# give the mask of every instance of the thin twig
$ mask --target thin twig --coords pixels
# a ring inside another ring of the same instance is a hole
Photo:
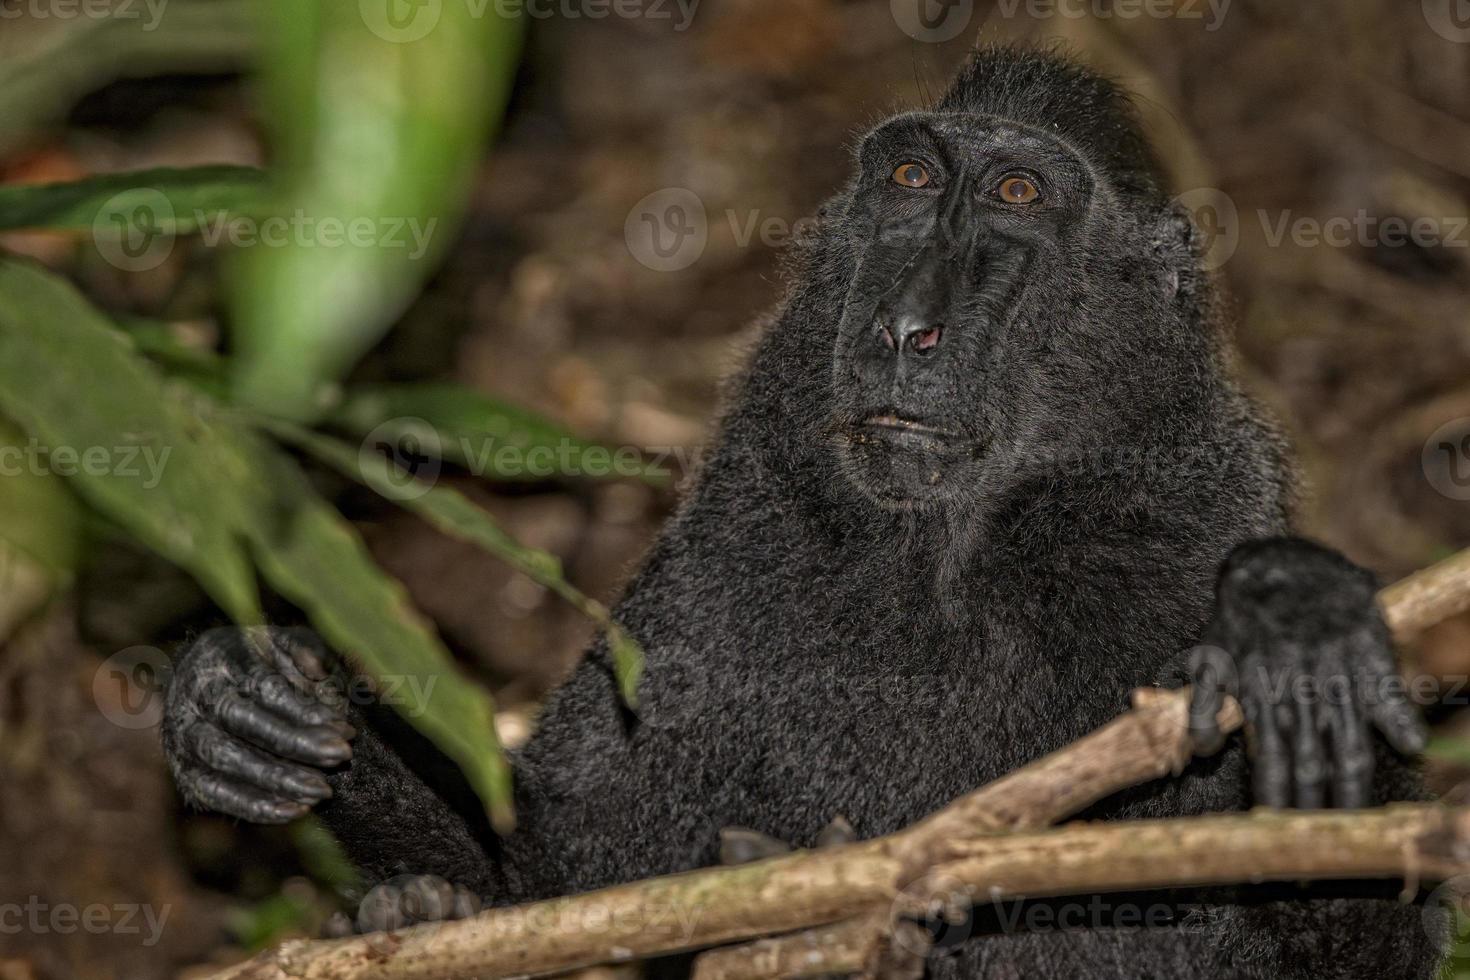
[[[955,888],[968,900],[1254,881],[1370,876],[1440,878],[1470,871],[1470,809],[1408,804],[1370,811],[1262,813],[1033,829],[1077,811],[1122,788],[1178,771],[1189,758],[1188,691],[1137,691],[1133,709],[1077,742],[974,792],[927,819],[895,835],[827,850],[802,852],[748,865],[696,871],[518,907],[491,910],[469,920],[345,940],[291,942],[214,976],[213,980],[438,980],[540,975],[840,924],[837,934],[819,932],[765,942],[766,964],[783,965],[804,948],[828,973],[866,969],[894,914],[936,897],[952,903]],[[1470,557],[1462,555],[1420,573],[1381,594],[1386,614],[1401,637],[1463,607],[1470,585]],[[755,954],[735,948],[701,956],[700,980],[802,975],[733,971]],[[1226,732],[1240,726],[1239,708],[1231,702],[1220,717]]]

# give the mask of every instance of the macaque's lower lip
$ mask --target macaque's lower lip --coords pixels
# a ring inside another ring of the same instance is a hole
[[[863,427],[887,430],[939,439],[954,439],[953,434],[922,422],[890,414],[869,416],[863,423]]]

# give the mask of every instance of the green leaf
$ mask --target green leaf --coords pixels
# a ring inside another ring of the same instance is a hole
[[[289,935],[306,932],[312,920],[312,909],[307,902],[293,893],[282,892],[250,905],[232,910],[226,921],[227,927],[241,946],[252,952],[274,945]]]
[[[226,214],[256,215],[267,212],[265,171],[252,168],[229,166],[208,166],[189,169],[163,169],[103,175],[66,183],[0,186],[0,230],[25,229],[73,230],[120,237],[148,230],[160,235],[190,233]]]
[[[464,202],[485,144],[511,90],[524,18],[504,16],[495,4],[321,4],[274,0],[262,6],[269,22],[263,86],[281,180],[280,213],[300,220],[306,231],[280,247],[241,249],[230,271],[235,342],[234,389],[238,403],[293,420],[315,419],[325,406],[324,392],[384,333],[414,298],[456,235]],[[408,30],[391,19],[401,6],[410,15]]]
[[[430,525],[449,536],[475,544],[558,595],[606,631],[623,700],[631,707],[637,707],[637,688],[643,667],[642,649],[611,616],[606,607],[577,590],[564,577],[560,562],[552,554],[520,544],[496,524],[490,515],[452,487],[430,485],[409,475],[369,445],[360,449],[287,422],[267,420],[262,423],[282,439],[305,450],[349,478],[359,482],[424,519]]]
[[[188,342],[182,337],[177,324],[138,317],[117,317],[114,322],[132,341],[140,352],[172,368],[209,375],[217,375],[223,370],[223,359],[213,349]]]
[[[461,676],[428,622],[412,606],[403,588],[376,564],[354,528],[314,492],[295,464],[281,453],[263,447],[258,450],[267,463],[260,475],[262,489],[273,493],[274,522],[266,512],[248,531],[257,563],[274,588],[308,614],[314,626],[333,647],[348,653],[376,679],[397,685],[406,680],[433,684],[431,702],[418,705],[411,696],[394,707],[458,764],[489,809],[498,827],[512,827],[510,771],[495,734],[493,705],[485,691]],[[412,688],[399,688],[399,694],[412,694]]]
[[[456,673],[452,659],[426,621],[410,605],[402,588],[374,563],[353,527],[314,492],[295,462],[208,399],[182,383],[168,383],[136,353],[131,342],[64,281],[23,261],[0,260],[0,409],[49,449],[49,466],[57,471],[62,448],[85,462],[89,448],[108,466],[89,469],[83,462],[63,474],[81,497],[155,550],[186,568],[238,623],[261,621],[251,557],[276,589],[304,611],[329,644],[351,655],[377,679],[406,678],[433,684],[431,704],[398,704],[406,717],[460,765],[501,826],[510,824],[510,772],[496,740],[489,696]]]
[[[48,470],[63,476],[83,499],[163,555],[189,571],[233,618],[245,624],[261,620],[254,578],[244,549],[235,534],[244,506],[235,490],[244,462],[230,457],[207,435],[212,406],[177,383],[170,384],[134,352],[131,344],[67,282],[26,262],[0,258],[0,410],[46,447]]]
[[[546,418],[453,383],[362,385],[349,390],[327,422],[356,436],[462,465],[478,476],[505,481],[542,480],[554,477],[633,477],[661,486],[668,483],[669,472],[649,466],[636,448],[613,449],[582,441]]]
[[[1463,765],[1470,765],[1470,739],[1458,736],[1436,736],[1431,738],[1425,750],[1425,756]]]
[[[14,629],[47,603],[53,595],[71,581],[79,560],[82,540],[81,514],[76,500],[60,478],[45,469],[36,442],[7,421],[0,419],[0,642],[9,637]]]
[[[328,886],[341,897],[362,896],[365,886],[361,872],[352,862],[342,845],[318,817],[310,815],[291,824],[291,836],[304,868],[315,880]]]
[[[171,0],[167,2],[72,5],[73,16],[62,16],[62,7],[51,7],[57,16],[13,18],[24,11],[10,3],[0,34],[0,155],[6,155],[36,139],[42,131],[60,122],[77,99],[119,78],[198,73],[220,73],[246,68],[255,53],[259,31],[258,0]]]
[[[37,442],[11,423],[0,418],[0,539],[17,549],[41,567],[59,585],[69,582],[79,563],[83,535],[81,517],[76,499],[61,478],[46,469],[46,460]]]

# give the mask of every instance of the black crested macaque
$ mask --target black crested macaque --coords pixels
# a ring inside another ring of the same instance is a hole
[[[1356,807],[1426,795],[1411,763],[1425,732],[1400,690],[1372,576],[1335,553],[1288,535],[1291,477],[1279,436],[1233,380],[1222,314],[1190,217],[1172,203],[1126,98],[1114,85],[1053,52],[1006,47],[980,50],[935,108],[895,116],[861,140],[853,181],[823,208],[819,229],[799,249],[784,305],[753,351],[700,474],[615,611],[649,654],[638,718],[621,710],[606,652],[599,644],[546,704],[535,735],[516,759],[519,830],[496,838],[452,769],[385,716],[301,698],[341,669],[307,632],[277,631],[259,653],[246,633],[209,633],[181,656],[170,696],[164,739],[179,788],[191,803],[257,822],[283,822],[314,808],[388,896],[433,886],[428,917],[570,893],[715,863],[725,827],[810,847],[839,814],[864,838],[892,832],[1114,718],[1136,686],[1199,680],[1195,727],[1205,743],[1221,741],[1210,720],[1222,688],[1242,697],[1254,733],[1185,770],[1094,807],[1092,820],[1193,815],[1251,806]],[[1440,952],[1417,907],[1396,901],[1397,883],[1356,882],[1052,900],[1050,918],[978,906],[969,926],[947,929],[927,968],[931,977],[1210,978],[1430,977]]]

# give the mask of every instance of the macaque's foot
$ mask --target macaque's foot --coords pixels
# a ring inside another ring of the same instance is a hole
[[[720,830],[720,862],[724,865],[735,865],[748,863],[788,853],[793,849],[787,842],[756,831],[737,827],[731,827]],[[854,842],[857,838],[854,830],[847,820],[839,814],[818,834],[816,848],[832,847]]]
[[[350,935],[395,931],[424,923],[448,921],[470,917],[478,913],[482,905],[480,897],[464,886],[455,885],[436,875],[405,875],[397,876],[375,886],[364,896],[354,922],[342,913],[335,914],[326,926],[326,935],[335,938]]]
[[[283,823],[303,815],[332,792],[322,771],[349,762],[355,729],[348,723],[345,673],[334,656],[309,629],[258,627],[217,629],[204,634],[178,658],[168,692],[163,732],[164,749],[179,789],[191,804],[256,823]]]
[[[1398,751],[1411,755],[1424,749],[1427,733],[1397,671],[1391,637],[1378,609],[1374,576],[1334,552],[1300,539],[1275,539],[1245,544],[1230,557],[1219,579],[1216,610],[1201,645],[1192,652],[1189,667],[1192,681],[1191,732],[1199,752],[1213,752],[1224,740],[1215,719],[1225,693],[1238,698],[1245,713],[1255,799],[1258,804],[1307,808],[1368,806],[1372,801],[1375,728]]]

